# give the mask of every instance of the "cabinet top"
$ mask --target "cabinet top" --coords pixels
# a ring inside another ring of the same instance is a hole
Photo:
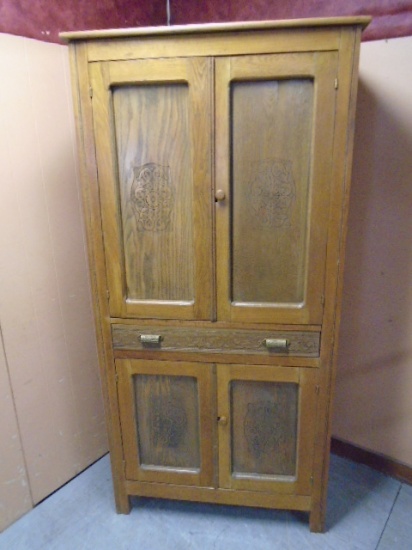
[[[60,38],[64,41],[85,40],[114,38],[121,38],[151,36],[180,35],[202,33],[215,33],[231,31],[266,30],[289,29],[304,29],[322,27],[359,26],[364,28],[371,22],[371,17],[367,16],[356,16],[352,17],[314,18],[284,20],[226,23],[195,24],[187,25],[155,26],[151,27],[129,28],[83,31],[69,32],[63,32],[59,34]]]

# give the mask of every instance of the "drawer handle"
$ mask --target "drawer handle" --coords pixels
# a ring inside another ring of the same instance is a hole
[[[140,340],[143,345],[159,345],[162,340],[163,339],[161,335],[147,334],[141,334],[140,336]]]
[[[266,338],[268,339],[264,339],[263,343],[267,349],[283,350],[287,351],[290,345],[290,341],[286,339],[285,339]]]

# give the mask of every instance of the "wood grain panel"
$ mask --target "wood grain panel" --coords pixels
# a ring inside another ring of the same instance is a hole
[[[200,363],[134,360],[115,360],[119,379],[120,410],[124,453],[126,463],[125,478],[144,481],[209,486],[213,485],[213,445],[212,440],[214,432],[214,401],[212,393],[212,366]]]
[[[133,381],[134,385],[137,435],[139,447],[140,464],[144,468],[178,468],[198,472],[200,468],[199,411],[199,399],[196,378],[188,376],[177,376],[142,374],[136,374]]]
[[[124,40],[114,40],[109,43],[104,40],[91,41],[87,46],[90,61],[109,61],[115,59],[123,60],[149,58],[169,58],[193,56],[211,56],[257,54],[291,51],[299,52],[320,50],[324,51],[337,50],[339,46],[339,35],[332,29],[323,29],[298,31],[291,29],[278,29],[275,33],[270,30],[263,30],[258,34],[246,29],[242,32],[211,33],[191,34],[184,36],[175,35],[172,41],[166,36],[143,36],[137,39],[132,38],[126,44]],[[169,31],[174,29],[169,27]]]
[[[217,156],[216,165],[218,186],[226,193],[227,200],[219,203],[216,209],[217,243],[217,258],[219,269],[217,276],[218,314],[220,319],[245,322],[258,322],[317,323],[322,321],[326,248],[332,151],[337,56],[332,53],[290,54],[255,57],[249,56],[218,59],[216,63],[217,114],[216,123]],[[271,219],[270,210],[278,199],[274,192],[273,171],[288,181],[287,189],[295,188],[294,209],[290,210],[289,223],[299,229],[294,238],[282,250],[279,228],[271,229],[270,237],[250,238],[254,224],[261,224],[265,218]],[[252,291],[262,300],[276,286],[276,278],[280,280],[279,289],[284,293],[291,281],[295,294],[298,287],[303,300],[289,303],[260,301],[254,302],[235,300],[233,293],[237,289],[231,277],[236,277],[233,267],[240,258],[245,272],[240,271],[237,284],[247,284],[251,278],[253,290],[243,290],[243,294],[248,300]],[[300,93],[293,92],[289,109],[300,111],[306,122],[300,117],[290,127],[282,124],[277,116],[276,104],[279,84],[284,88],[295,82],[304,82],[310,87],[305,91],[306,99],[298,98]],[[250,127],[233,126],[239,135],[233,137],[229,121],[233,110],[233,87],[240,87],[245,96],[240,105],[244,111],[251,110],[249,125],[253,125],[255,116],[260,117],[255,140],[249,140]],[[237,226],[233,223],[251,215],[253,194],[269,176],[272,197],[256,198],[264,213],[255,217],[247,232],[243,231],[237,241],[235,234]],[[290,280],[282,270],[282,261],[276,267],[276,258],[279,253],[285,262],[295,268],[295,279]],[[264,90],[267,97],[263,105],[255,107],[258,102],[250,96],[254,85]],[[292,151],[300,133],[306,136],[304,146],[295,149],[301,158],[297,164],[293,153],[288,154],[288,140]],[[253,175],[246,177],[252,165],[254,158],[258,158],[262,167],[257,186]],[[238,178],[245,190],[240,195],[240,203],[246,206],[236,213],[239,185],[229,186],[230,178]],[[235,145],[237,139],[241,145],[240,152],[230,160],[227,153]],[[242,247],[242,241],[249,237],[252,244],[245,253]],[[260,141],[261,126],[267,135],[269,145]],[[277,132],[286,129],[287,138],[284,142],[277,137]],[[272,124],[266,124],[264,116],[268,111],[272,113]],[[271,281],[267,269],[269,264],[277,276]],[[307,212],[301,223],[296,221],[306,206]],[[229,257],[233,239],[234,244],[233,257]],[[268,261],[266,255],[275,257],[275,262]],[[289,167],[289,156],[293,161],[293,171]],[[260,256],[265,261],[252,261]],[[312,81],[314,95],[312,108]],[[301,200],[295,200],[299,191]],[[259,295],[261,283],[264,292]]]
[[[235,353],[250,354],[263,354],[269,356],[297,356],[314,357],[319,356],[320,334],[315,332],[279,331],[270,330],[266,331],[251,331],[235,329],[198,329],[192,328],[155,326],[149,327],[144,327],[115,324],[112,325],[113,345],[115,350],[125,349],[130,350],[197,352],[211,352],[231,354]],[[270,350],[265,345],[265,339],[275,339],[288,341],[287,350],[277,346]],[[158,344],[144,344],[141,339],[141,335],[157,335],[161,338]]]
[[[106,420],[108,427],[108,436],[114,488],[116,509],[119,513],[130,513],[130,501],[124,486],[124,475],[123,458],[117,390],[114,378],[115,366],[110,343],[110,331],[108,321],[104,322],[109,316],[109,306],[107,298],[107,282],[105,274],[105,259],[103,241],[99,194],[97,183],[97,166],[95,152],[95,143],[93,133],[93,114],[91,106],[88,67],[86,55],[86,49],[84,45],[75,48],[69,48],[73,83],[73,98],[77,123],[81,120],[81,124],[76,124],[79,159],[79,168],[82,184],[81,188],[83,201],[88,254],[90,269],[90,281],[92,289],[96,334]]]
[[[311,494],[311,482],[310,478],[314,448],[314,435],[317,406],[317,389],[318,371],[313,369],[244,366],[240,365],[218,365],[218,416],[227,420],[219,423],[219,486],[232,489],[272,491],[279,493]],[[287,400],[276,415],[275,410],[283,399]],[[281,421],[287,425],[287,430],[280,425]],[[277,456],[263,456],[274,452]],[[235,404],[235,398],[240,400]],[[272,420],[267,422],[269,416]]]
[[[177,59],[99,64],[91,68],[95,133],[105,247],[108,260],[106,264],[110,294],[111,315],[165,318],[211,318],[213,310],[212,297],[213,277],[211,215],[211,81],[210,59]]]
[[[217,39],[220,32],[230,36],[234,30],[239,37],[242,31],[260,31],[255,33],[256,41],[269,30],[275,31],[274,36],[279,36],[284,29],[294,29],[296,37],[300,38],[308,30],[316,30],[316,34],[328,30],[330,35],[338,44],[339,40],[335,32],[337,27],[355,26],[366,27],[371,21],[370,16],[350,16],[348,17],[335,17],[296,19],[249,21],[222,23],[196,24],[175,25],[171,26],[141,27],[118,29],[65,32],[60,33],[61,39],[66,41],[77,40],[89,40],[99,44],[101,39],[111,39],[110,44],[116,44],[115,38],[130,38],[137,37],[141,39],[146,36],[154,36],[159,40],[162,36],[173,35],[173,40],[180,35],[200,37],[204,34],[208,35],[211,49],[215,43],[211,38]]]
[[[239,302],[299,304],[304,302],[307,264],[307,233],[309,192],[312,144],[313,104],[313,79],[290,78],[279,80],[233,82],[231,86],[232,119],[231,138],[232,171],[231,180],[232,212],[232,301]],[[259,60],[258,72],[265,60]]]
[[[231,364],[233,363],[245,365],[273,365],[274,363],[287,367],[301,367],[319,369],[320,363],[319,358],[311,358],[295,356],[287,357],[285,356],[275,359],[273,355],[244,354],[234,353],[226,354],[219,352],[207,352],[203,351],[201,355],[202,361],[213,363],[218,362],[224,364]],[[117,359],[134,359],[176,361],[191,361],[195,362],[199,360],[199,351],[186,352],[174,351],[164,351],[160,353],[155,349],[145,349],[140,351],[134,350],[116,350],[113,356]]]
[[[342,30],[341,37],[342,49],[339,59],[337,101],[335,115],[335,137],[333,145],[333,174],[329,218],[335,222],[330,224],[327,249],[327,260],[325,290],[325,311],[322,335],[324,342],[321,352],[321,370],[319,404],[318,414],[320,419],[317,432],[313,469],[314,484],[313,509],[310,515],[310,526],[312,531],[323,531],[325,526],[325,517],[330,451],[332,400],[330,395],[333,391],[336,374],[336,367],[343,279],[343,270],[345,254],[346,224],[349,206],[349,198],[353,149],[354,125],[358,79],[358,68],[360,48],[360,28],[354,32]]]
[[[122,219],[123,247],[125,270],[126,299],[151,300],[175,300],[194,301],[193,224],[191,212],[193,181],[188,103],[188,84],[173,84],[165,83],[140,86],[113,87],[113,99]]]
[[[230,392],[231,412],[231,472],[233,477],[256,477],[262,479],[268,476],[293,480],[296,474],[297,428],[298,422],[298,385],[293,383],[265,382],[234,380],[231,384]]]

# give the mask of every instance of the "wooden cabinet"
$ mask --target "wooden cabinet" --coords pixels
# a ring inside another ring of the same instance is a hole
[[[309,511],[311,530],[322,531],[324,524],[330,430],[330,410],[338,326],[360,34],[368,17],[85,32],[63,34],[70,41],[81,167],[98,342],[108,424],[117,510],[126,513],[130,510],[129,495],[139,495]]]

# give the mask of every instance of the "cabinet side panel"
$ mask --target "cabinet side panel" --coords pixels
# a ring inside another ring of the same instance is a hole
[[[333,177],[331,185],[331,201],[329,215],[329,232],[328,237],[325,294],[325,310],[322,334],[320,385],[317,433],[314,459],[312,512],[310,518],[311,531],[319,532],[324,530],[325,520],[331,427],[332,399],[336,374],[336,359],[343,279],[344,249],[346,234],[346,223],[348,211],[353,148],[354,125],[358,79],[358,70],[361,28],[349,28],[341,30],[341,45],[339,53],[338,83],[333,150]]]
[[[101,227],[99,190],[97,184],[97,170],[95,152],[95,143],[93,133],[93,120],[89,92],[90,82],[88,76],[88,49],[86,44],[80,43],[70,47],[70,56],[73,99],[75,110],[78,149],[80,165],[80,173],[82,196],[90,271],[90,276],[99,361],[109,445],[117,512],[128,513],[130,510],[130,504],[124,485],[123,461],[117,397],[114,362],[111,355],[110,334],[110,326],[102,320],[108,317],[108,312],[106,270]]]

